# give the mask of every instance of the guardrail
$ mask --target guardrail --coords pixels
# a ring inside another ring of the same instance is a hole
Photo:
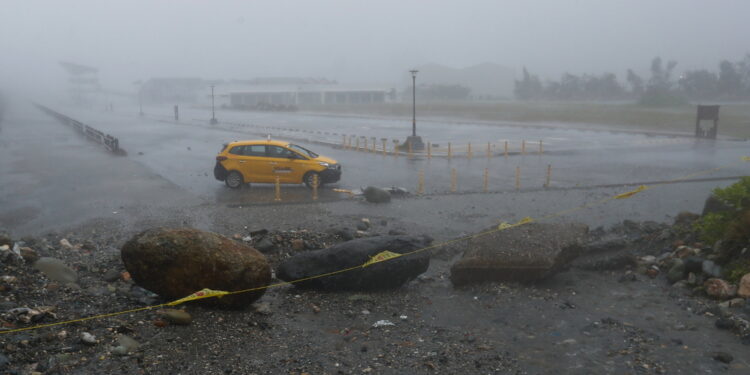
[[[120,148],[118,138],[112,136],[104,133],[94,128],[44,106],[34,103],[37,108],[43,112],[53,117],[62,123],[75,129],[88,139],[104,146],[109,151],[118,155],[124,155],[125,151]]]

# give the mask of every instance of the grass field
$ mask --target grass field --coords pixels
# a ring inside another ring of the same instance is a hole
[[[417,106],[417,117],[437,117],[449,119],[457,119],[491,121],[505,121],[529,123],[552,123],[599,125],[636,130],[644,130],[693,133],[695,125],[696,107],[692,105],[666,108],[652,108],[629,103],[562,102],[481,102],[424,103]],[[750,138],[750,103],[722,104],[720,111],[719,134],[733,137]],[[404,117],[411,117],[412,108],[410,103],[386,103],[371,105],[330,106],[303,109],[309,111],[344,114]]]

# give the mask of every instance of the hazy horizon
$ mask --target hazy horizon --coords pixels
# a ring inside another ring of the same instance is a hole
[[[639,1],[472,1],[336,1],[296,2],[287,0],[255,2],[221,1],[147,1],[109,2],[83,1],[6,1],[0,20],[0,45],[2,49],[0,81],[3,86],[45,88],[65,84],[65,74],[57,62],[69,61],[98,68],[101,85],[110,88],[129,91],[133,81],[157,77],[247,78],[262,77],[324,77],[342,82],[397,84],[403,82],[408,68],[430,63],[462,68],[487,62],[503,65],[519,73],[523,66],[544,78],[558,78],[563,72],[597,74],[612,71],[622,81],[627,68],[645,73],[653,56],[679,61],[678,71],[703,68],[714,70],[721,59],[737,61],[749,52],[750,24],[746,22],[750,2],[735,0],[709,2],[693,0]]]

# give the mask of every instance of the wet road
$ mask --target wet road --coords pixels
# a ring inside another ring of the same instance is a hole
[[[345,215],[370,215],[402,218],[449,236],[500,221],[512,221],[527,216],[537,217],[590,202],[628,190],[641,183],[674,179],[707,169],[726,167],[701,177],[721,178],[747,174],[749,163],[738,162],[748,151],[748,142],[695,140],[691,138],[570,129],[525,128],[516,126],[461,125],[423,121],[424,134],[437,143],[449,140],[457,145],[480,139],[505,140],[544,139],[544,154],[504,155],[496,152],[490,159],[480,150],[470,159],[463,155],[455,158],[399,155],[359,152],[340,148],[333,133],[369,134],[397,138],[408,134],[408,125],[398,121],[295,114],[240,112],[220,112],[222,124],[213,127],[200,118],[210,118],[210,110],[184,109],[179,123],[154,115],[157,109],[146,108],[147,117],[138,117],[132,109],[111,113],[51,105],[54,109],[119,138],[128,157],[118,159],[80,138],[71,129],[28,107],[10,117],[3,134],[4,150],[14,156],[13,146],[22,151],[22,160],[0,162],[4,182],[0,195],[4,212],[19,212],[32,201],[61,217],[72,208],[89,207],[94,203],[76,203],[96,194],[88,191],[101,188],[102,202],[119,201],[123,204],[100,204],[113,211],[130,203],[150,207],[149,202],[172,202],[177,205],[216,204],[231,207],[273,203],[273,185],[254,184],[251,189],[230,190],[212,176],[215,155],[226,141],[259,138],[269,132],[307,141],[295,142],[338,160],[344,167],[342,180],[321,190],[321,202],[327,202],[330,212]],[[624,218],[664,220],[682,210],[699,211],[710,189],[733,182],[728,180],[681,183],[646,191],[634,199],[613,202],[598,210],[578,213],[571,218],[593,224],[611,224]],[[366,205],[348,200],[346,194],[332,192],[331,188],[356,189],[369,185],[388,187],[399,186],[415,192],[420,169],[424,171],[426,196],[401,200],[385,206]],[[282,186],[283,203],[311,203],[310,191],[300,185]],[[451,194],[451,168],[457,171],[456,193]],[[89,175],[83,183],[74,177],[85,167]],[[37,168],[42,168],[48,181],[36,181]],[[50,151],[42,135],[55,140],[54,150]],[[488,193],[483,193],[485,168],[488,173]],[[520,190],[516,190],[515,172],[520,168]],[[543,189],[551,165],[550,189]],[[178,193],[152,194],[151,190],[170,191]],[[82,216],[94,214],[84,209]],[[29,151],[38,146],[42,152]]]

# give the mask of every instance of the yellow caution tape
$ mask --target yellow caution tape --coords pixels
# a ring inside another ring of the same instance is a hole
[[[525,217],[515,224],[514,226],[518,226],[526,224],[531,223],[534,221],[531,217]]]
[[[400,254],[389,251],[386,250],[374,256],[369,260],[361,266],[363,267],[363,268],[379,262],[380,262],[395,258],[402,256],[402,254]]]
[[[223,291],[213,290],[205,288],[188,296],[165,304],[169,306],[174,306],[180,304],[190,301],[202,299],[206,298],[221,297],[225,295],[229,294],[229,292]]]
[[[742,159],[740,160],[748,162],[750,161],[750,156],[744,156],[740,158]]]
[[[635,190],[620,194],[615,196],[614,198],[617,199],[626,199],[631,197],[638,193],[647,189],[649,188],[644,185],[642,185],[635,189]]]
[[[502,223],[498,225],[498,230],[500,231],[527,224],[533,222],[534,220],[530,217],[525,217],[514,224],[510,224],[506,222],[502,222]]]
[[[513,227],[512,225],[506,222],[502,222],[502,223],[498,225],[498,230],[502,231],[503,230],[508,229]]]

